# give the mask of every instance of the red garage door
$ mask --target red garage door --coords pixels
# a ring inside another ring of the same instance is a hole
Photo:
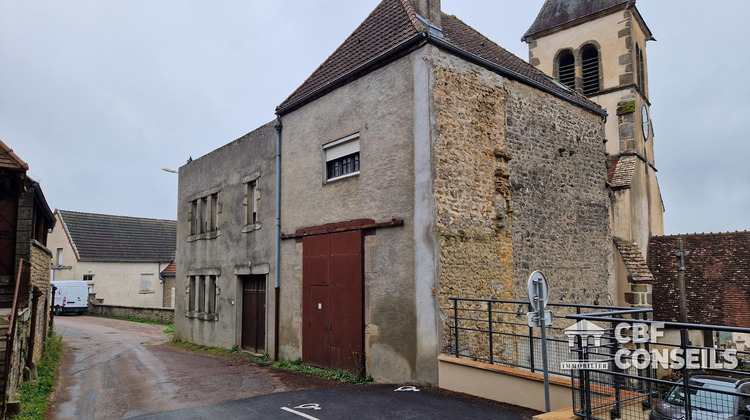
[[[303,341],[302,345],[303,361],[310,364],[332,369],[343,369],[358,373],[363,369],[364,318],[363,309],[363,252],[362,231],[354,231],[313,236],[303,238]]]

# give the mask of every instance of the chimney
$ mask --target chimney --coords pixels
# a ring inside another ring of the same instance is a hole
[[[441,9],[440,0],[412,0],[412,3],[417,13],[434,27],[441,28]]]

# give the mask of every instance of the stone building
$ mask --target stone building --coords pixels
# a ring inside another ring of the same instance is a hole
[[[617,282],[616,304],[621,305],[646,306],[651,305],[650,282],[652,278],[646,267],[649,240],[654,236],[663,235],[663,205],[656,174],[653,131],[650,113],[646,43],[655,39],[632,0],[593,0],[587,1],[547,0],[523,38],[529,45],[529,62],[567,87],[580,93],[607,110],[608,116],[604,132],[606,145],[612,231]]]
[[[48,331],[50,296],[50,274],[49,270],[52,254],[47,246],[47,232],[54,226],[55,220],[39,184],[27,176],[28,164],[13,152],[4,142],[0,141],[0,333],[4,335],[9,328],[13,337],[11,351],[7,352],[7,343],[4,339],[0,348],[3,361],[7,361],[9,368],[8,372],[2,372],[3,411],[8,403],[14,401],[15,392],[22,379],[22,373],[25,368],[33,369],[36,362],[41,356]]]
[[[176,221],[79,212],[57,209],[54,214],[58,224],[49,236],[49,247],[54,254],[52,269],[54,280],[84,280],[88,283],[90,300],[101,305],[128,307],[155,308],[170,307],[174,284],[166,281],[162,273],[175,259],[176,237]]]
[[[222,347],[240,346],[278,358],[297,359],[319,366],[366,372],[382,382],[437,381],[437,357],[448,345],[445,325],[450,297],[526,299],[525,283],[532,270],[542,269],[553,284],[557,298],[566,302],[612,304],[616,298],[604,136],[606,113],[600,106],[516,57],[459,20],[441,12],[439,0],[384,0],[316,71],[277,108],[276,131],[271,123],[180,168],[175,337]]]
[[[274,294],[265,291],[272,288],[272,274],[275,267],[275,254],[276,152],[274,123],[269,123],[238,139],[180,168],[179,172],[175,312],[175,339],[225,348],[239,347],[258,353],[273,353],[273,312],[266,311],[267,306],[272,306]]]

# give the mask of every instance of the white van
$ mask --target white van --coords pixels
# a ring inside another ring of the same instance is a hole
[[[86,312],[88,308],[88,288],[87,281],[67,280],[51,281],[52,286],[57,288],[52,304],[55,314],[70,313],[81,314]]]

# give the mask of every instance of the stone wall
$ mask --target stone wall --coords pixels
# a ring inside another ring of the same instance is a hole
[[[118,318],[134,318],[142,320],[155,322],[161,324],[169,324],[174,322],[174,309],[166,308],[129,307],[108,305],[93,305],[89,303],[88,313],[93,315]]]
[[[614,263],[609,222],[609,201],[606,186],[605,148],[603,141],[604,122],[602,117],[528,86],[514,81],[506,80],[505,87],[507,93],[506,128],[509,154],[514,158],[508,163],[510,188],[512,192],[514,281],[517,300],[528,299],[526,285],[528,277],[533,270],[542,270],[548,278],[551,302],[611,305],[616,298],[616,286],[614,278]]]
[[[31,240],[31,282],[32,286],[42,292],[38,302],[36,318],[35,344],[34,351],[33,360],[36,361],[40,358],[43,352],[48,330],[49,310],[51,305],[50,298],[50,269],[52,258],[52,252],[37,240]]]
[[[452,315],[450,297],[494,299],[514,299],[513,274],[511,194],[508,183],[508,151],[505,133],[506,95],[501,77],[494,73],[454,57],[436,53],[435,60],[433,93],[438,134],[433,151],[435,170],[434,192],[437,214],[437,226],[440,242],[440,268],[438,301],[443,321]],[[484,334],[469,338],[461,341],[474,349],[488,349]],[[450,346],[448,324],[444,323],[443,342]]]

